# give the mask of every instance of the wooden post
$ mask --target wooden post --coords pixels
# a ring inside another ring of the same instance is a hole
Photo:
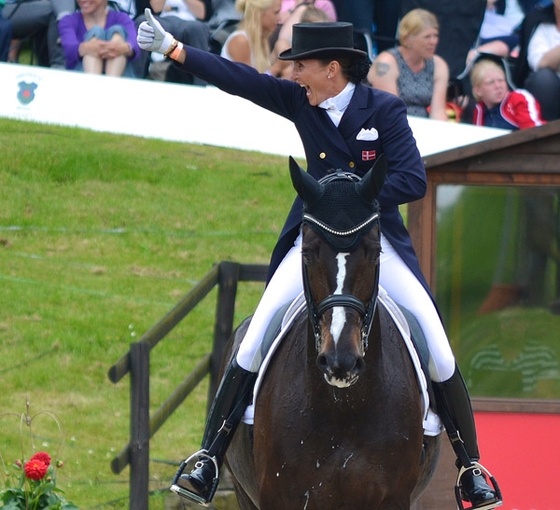
[[[130,510],[148,510],[149,494],[149,450],[150,428],[149,403],[149,387],[150,347],[148,343],[142,341],[131,344],[130,349],[130,396],[131,400],[130,409],[130,434],[129,453],[130,475],[130,499],[129,506]]]
[[[219,284],[216,313],[216,318],[214,334],[214,342],[210,367],[210,381],[208,399],[208,411],[210,408],[219,382],[218,375],[220,365],[226,344],[233,332],[235,302],[240,270],[240,264],[226,261],[220,263]]]

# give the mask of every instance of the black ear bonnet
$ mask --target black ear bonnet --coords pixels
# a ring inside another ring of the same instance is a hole
[[[351,251],[358,245],[360,238],[372,228],[376,221],[370,221],[375,214],[379,212],[379,206],[376,199],[372,200],[363,196],[360,186],[360,178],[354,174],[339,172],[335,172],[328,175],[319,181],[320,191],[313,199],[304,203],[304,223],[323,236],[330,246],[339,251]]]
[[[290,173],[293,185],[299,196],[304,203],[302,222],[323,236],[332,248],[339,251],[350,251],[357,247],[362,235],[369,231],[374,225],[379,223],[379,205],[377,200],[387,173],[387,162],[383,153],[372,168],[361,178],[355,174],[339,171],[334,171],[318,181],[300,167],[294,159],[290,157]]]

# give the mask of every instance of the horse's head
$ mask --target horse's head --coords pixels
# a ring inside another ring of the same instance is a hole
[[[290,157],[290,169],[293,185],[304,203],[304,211],[302,228],[303,278],[310,319],[314,332],[317,350],[317,364],[329,384],[338,387],[347,387],[355,383],[365,367],[364,358],[376,303],[379,272],[380,240],[379,211],[377,198],[386,174],[386,162],[384,156],[361,180],[354,174],[335,172],[318,181],[303,170]]]

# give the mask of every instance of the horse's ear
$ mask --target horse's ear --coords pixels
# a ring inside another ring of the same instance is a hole
[[[358,184],[358,189],[361,196],[370,203],[378,197],[384,182],[387,172],[387,163],[385,155],[383,153],[370,170],[369,170]]]
[[[312,200],[321,194],[321,186],[316,179],[315,179],[300,167],[296,161],[290,156],[289,161],[290,174],[292,180],[293,186],[300,197],[304,202],[309,204],[315,200]]]

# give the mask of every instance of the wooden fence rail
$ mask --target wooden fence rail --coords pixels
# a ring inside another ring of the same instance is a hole
[[[130,373],[130,440],[120,453],[111,461],[111,469],[117,475],[130,465],[130,490],[129,509],[134,510],[148,510],[149,452],[149,441],[171,415],[206,376],[210,373],[209,404],[217,388],[217,373],[225,346],[233,331],[235,300],[239,281],[265,282],[268,266],[264,265],[245,265],[224,260],[214,266],[210,272],[168,313],[136,342],[130,345],[130,350],[112,365],[108,372],[109,379],[114,383],[119,382],[126,374]],[[212,352],[204,356],[193,370],[154,413],[151,417],[149,412],[150,392],[150,351],[202,301],[218,285],[218,290]]]

